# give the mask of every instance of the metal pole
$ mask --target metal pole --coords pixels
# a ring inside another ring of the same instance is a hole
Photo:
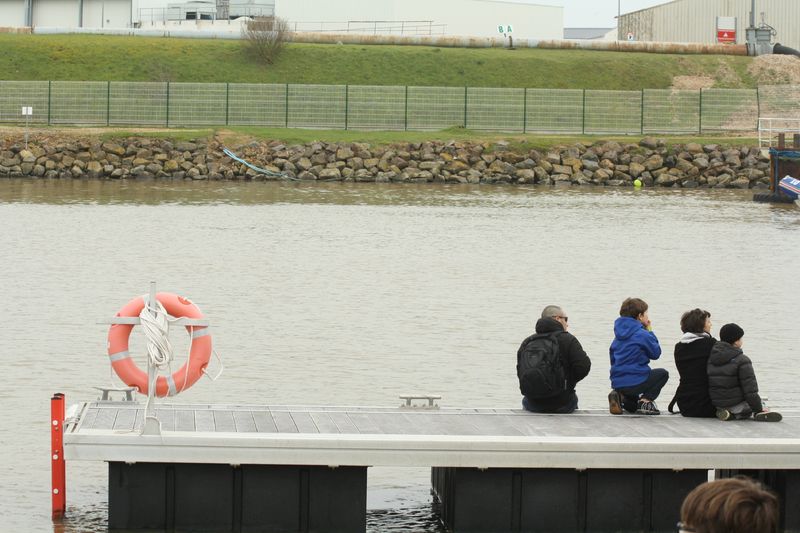
[[[66,508],[66,493],[65,464],[63,453],[63,426],[65,415],[65,398],[63,393],[56,393],[51,398],[51,475],[52,520],[59,520],[63,518]]]
[[[757,110],[757,121],[756,128],[759,125],[761,116],[761,107],[760,92],[760,88],[759,86],[756,90]]]
[[[349,129],[348,128],[349,110],[349,85],[345,85],[345,130]]]
[[[170,101],[170,81],[166,82],[166,127],[169,127],[170,102]]]
[[[148,382],[147,391],[148,399],[145,412],[145,418],[142,430],[142,435],[161,435],[161,426],[159,421],[155,415],[154,399],[156,395],[156,390],[158,374],[157,368],[148,356]],[[158,308],[156,293],[156,283],[151,281],[148,300],[145,304],[155,316]]]
[[[110,102],[111,84],[110,79],[107,83],[107,126],[111,125],[110,124]]]
[[[226,100],[225,117],[225,121],[226,127],[229,123],[229,83],[226,83]]]
[[[700,91],[699,104],[699,114],[698,133],[700,134],[702,133],[702,129],[703,107],[703,90],[701,87]]]
[[[526,133],[527,127],[527,87],[522,90],[524,91],[523,96],[523,133]]]
[[[404,128],[406,132],[408,129],[408,86],[405,86],[405,102],[404,123]]]
[[[51,105],[52,81],[48,81],[48,101],[47,122],[49,126],[51,123]]]
[[[468,112],[468,87],[465,86],[464,91],[464,126],[465,130],[467,128]]]
[[[288,128],[289,124],[289,86],[288,82],[285,86],[285,127]]]
[[[641,119],[640,130],[640,134],[644,134],[644,122],[645,112],[644,108],[645,96],[645,91],[643,88],[641,91],[641,102],[640,111]]]
[[[586,89],[583,89],[582,100],[582,134],[585,134],[586,130]]]

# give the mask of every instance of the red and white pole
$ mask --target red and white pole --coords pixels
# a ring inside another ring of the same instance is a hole
[[[52,483],[51,493],[52,497],[52,518],[54,521],[63,518],[66,508],[66,487],[65,464],[63,453],[63,427],[65,416],[65,398],[63,393],[55,393],[51,399],[51,449]]]

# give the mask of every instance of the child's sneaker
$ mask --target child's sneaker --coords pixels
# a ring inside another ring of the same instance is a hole
[[[719,420],[723,421],[727,421],[731,419],[732,418],[732,414],[729,410],[722,408],[717,408],[716,412],[716,416]]]
[[[619,415],[623,414],[620,396],[616,390],[612,390],[608,395],[609,407],[609,412],[613,415]]]
[[[653,401],[645,400],[639,400],[638,405],[636,412],[637,414],[648,415],[660,415],[660,412]]]
[[[762,411],[753,415],[755,421],[770,422],[778,422],[782,420],[782,416],[780,413],[771,411]]]

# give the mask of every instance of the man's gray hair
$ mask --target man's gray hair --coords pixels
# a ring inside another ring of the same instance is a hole
[[[541,314],[541,318],[551,318],[557,316],[563,316],[564,313],[562,307],[555,305],[550,305],[545,307]]]

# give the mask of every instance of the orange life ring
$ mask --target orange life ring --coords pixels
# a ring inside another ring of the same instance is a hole
[[[156,383],[156,396],[161,397],[175,395],[193,385],[202,375],[211,358],[212,346],[210,331],[207,326],[185,326],[192,337],[189,359],[182,367],[169,376],[158,376]],[[129,386],[137,388],[139,393],[148,394],[148,373],[137,367],[130,355],[128,341],[134,325],[112,324],[108,334],[108,353],[112,367],[121,380]],[[204,318],[198,307],[189,300],[171,293],[159,292],[155,297],[172,317],[199,319]],[[144,297],[137,297],[126,304],[115,316],[121,317],[138,317],[145,305]]]

